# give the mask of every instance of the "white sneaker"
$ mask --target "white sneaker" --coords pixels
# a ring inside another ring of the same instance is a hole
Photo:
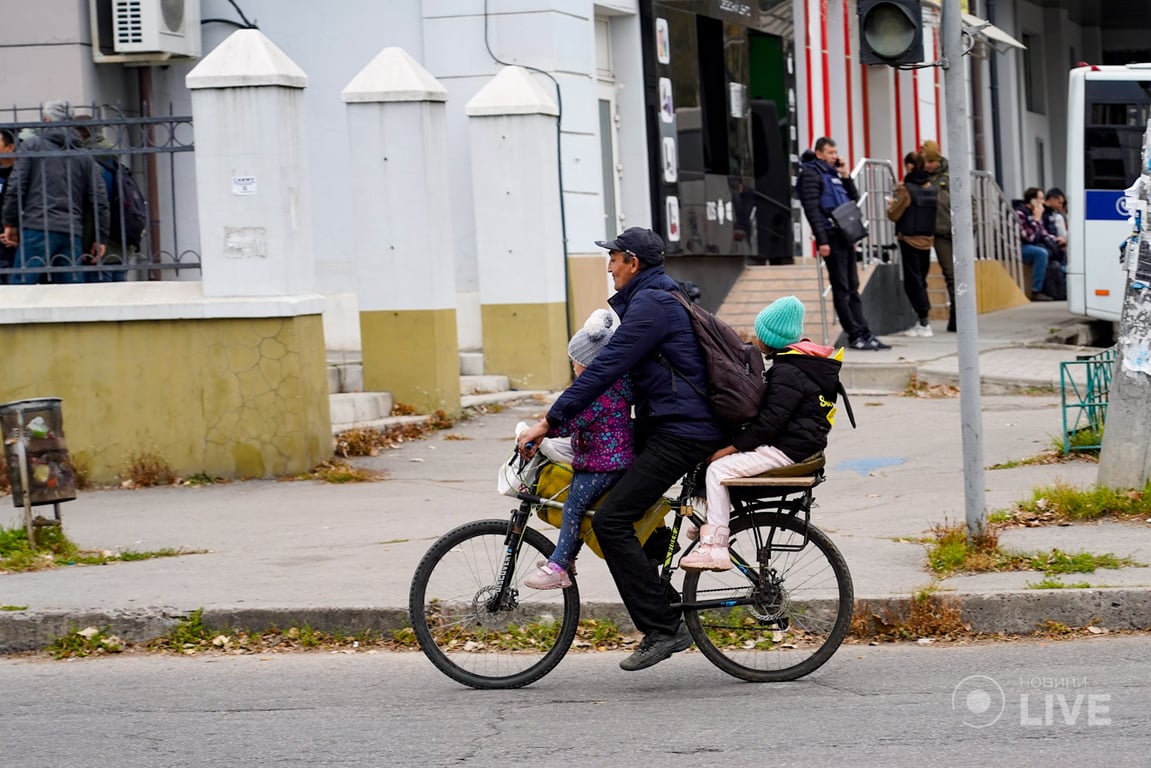
[[[931,328],[930,324],[920,324],[918,322],[902,334],[906,337],[932,337],[934,334]]]

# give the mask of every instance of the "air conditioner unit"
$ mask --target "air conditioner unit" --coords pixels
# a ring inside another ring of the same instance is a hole
[[[200,15],[200,0],[112,0],[112,22],[113,46],[116,53],[131,54],[144,54],[151,53],[169,56],[199,57],[201,52]]]

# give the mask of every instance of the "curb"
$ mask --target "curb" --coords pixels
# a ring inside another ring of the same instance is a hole
[[[1075,628],[1089,625],[1112,630],[1145,630],[1151,627],[1151,589],[1098,588],[1077,590],[1051,590],[984,593],[936,593],[941,601],[959,609],[964,623],[975,633],[1025,635],[1044,628],[1049,621]],[[162,637],[192,612],[171,607],[119,610],[0,612],[0,654],[40,650],[68,632],[92,626],[136,644]],[[306,626],[328,633],[354,634],[368,630],[382,634],[406,627],[408,609],[392,607],[304,608],[204,608],[202,615],[203,626],[223,633],[238,629],[253,632]],[[856,616],[865,612],[877,616],[906,616],[914,599],[910,596],[879,596],[856,598]],[[581,618],[611,619],[626,633],[635,630],[621,603],[582,603]]]

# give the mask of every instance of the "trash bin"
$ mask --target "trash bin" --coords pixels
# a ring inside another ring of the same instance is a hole
[[[25,502],[20,463],[23,458],[27,465],[30,505],[35,506],[76,499],[75,476],[65,441],[62,422],[61,398],[49,397],[8,402],[0,405],[0,429],[4,442],[4,454],[15,507],[25,507]]]

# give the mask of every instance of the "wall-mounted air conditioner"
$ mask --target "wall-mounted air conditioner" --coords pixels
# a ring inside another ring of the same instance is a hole
[[[118,54],[156,54],[159,58],[176,57],[199,57],[201,52],[200,15],[200,0],[111,0],[111,31],[114,51]]]

